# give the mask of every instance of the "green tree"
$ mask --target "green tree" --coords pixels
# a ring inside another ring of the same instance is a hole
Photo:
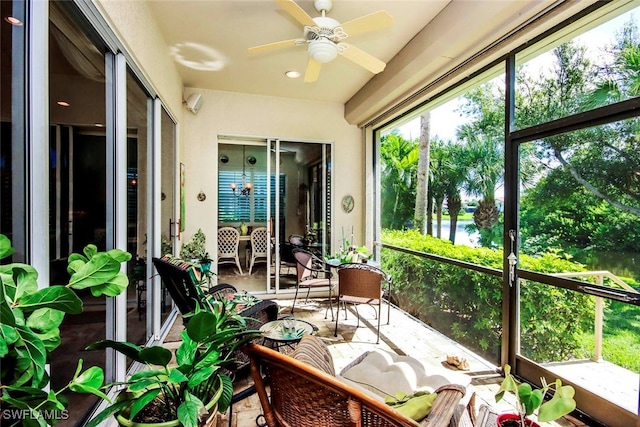
[[[493,82],[487,82],[464,95],[465,101],[462,112],[474,119],[458,128],[458,137],[464,144],[464,163],[468,166],[466,184],[466,191],[471,195],[479,196],[481,199],[474,213],[474,223],[480,234],[480,244],[485,247],[492,247],[497,239],[495,231],[500,217],[500,212],[496,204],[496,189],[502,185],[504,177],[504,91]]]
[[[382,198],[382,209],[385,214],[382,217],[382,227],[392,229],[402,229],[407,221],[413,218],[415,203],[416,179],[418,156],[418,147],[416,142],[407,140],[395,132],[381,138],[381,146],[380,151],[382,171],[381,176]]]

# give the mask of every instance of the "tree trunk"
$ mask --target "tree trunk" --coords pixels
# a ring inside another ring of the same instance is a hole
[[[455,243],[455,239],[457,228],[457,222],[459,214],[461,210],[462,202],[459,194],[451,194],[447,197],[450,220],[450,228],[449,239],[453,245]]]
[[[428,176],[429,172],[430,142],[429,136],[430,132],[430,111],[421,116],[421,130],[419,150],[419,155],[417,171],[416,203],[414,213],[414,228],[423,233],[425,232],[425,221],[427,212]]]
[[[436,213],[436,219],[437,223],[436,228],[436,235],[434,235],[438,238],[442,238],[442,223],[443,205],[444,199],[443,197],[439,197],[435,199]]]
[[[431,197],[430,192],[431,194],[430,188],[427,194],[428,194],[427,201],[427,229],[426,234],[429,235],[433,235],[433,197]]]

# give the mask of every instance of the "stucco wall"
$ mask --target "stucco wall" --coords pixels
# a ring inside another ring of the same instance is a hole
[[[207,237],[207,249],[213,254],[213,238],[216,228],[217,207],[218,135],[236,135],[277,138],[289,140],[309,140],[330,142],[334,145],[333,221],[334,239],[332,243],[335,248],[342,227],[349,230],[354,227],[356,239],[363,241],[364,190],[363,176],[364,160],[361,132],[356,126],[350,125],[344,120],[344,108],[342,104],[326,103],[197,89],[187,89],[186,96],[195,91],[202,94],[202,105],[197,114],[185,113],[181,124],[180,161],[186,165],[186,211],[185,220],[186,228],[181,242],[189,241],[198,228],[202,228]],[[354,195],[355,209],[346,215],[340,208],[340,201],[345,194]],[[198,201],[196,195],[203,190],[208,197],[202,202]]]
[[[150,18],[151,14],[147,2],[141,1],[106,0],[95,0],[96,5],[133,58],[152,84],[170,113],[179,121],[183,112],[182,107],[182,81],[162,36],[154,20]]]

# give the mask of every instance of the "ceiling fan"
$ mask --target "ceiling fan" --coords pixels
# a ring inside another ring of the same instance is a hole
[[[292,0],[275,0],[283,9],[304,26],[304,37],[276,42],[249,48],[249,54],[259,53],[290,46],[307,46],[309,58],[304,78],[304,82],[315,82],[318,78],[322,64],[330,62],[340,54],[351,61],[375,74],[380,73],[387,64],[358,48],[342,41],[349,37],[391,26],[393,21],[391,16],[385,11],[379,11],[342,23],[325,15],[332,9],[332,0],[314,0],[314,6],[321,16],[314,18],[310,16],[296,3]]]

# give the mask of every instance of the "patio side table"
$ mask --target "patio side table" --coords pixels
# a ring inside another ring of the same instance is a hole
[[[263,335],[263,345],[280,352],[287,353],[295,349],[295,347],[300,341],[303,336],[312,334],[316,328],[311,323],[298,319],[293,318],[294,327],[288,331],[285,327],[285,319],[276,320],[265,323],[260,327],[260,331]]]

